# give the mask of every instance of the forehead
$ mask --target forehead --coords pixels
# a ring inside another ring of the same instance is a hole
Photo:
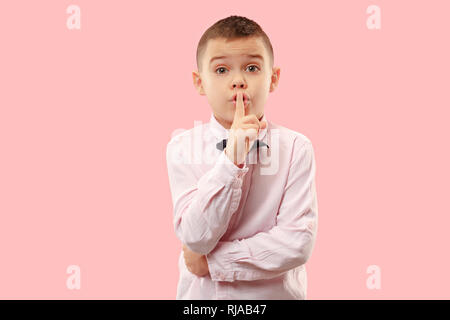
[[[219,56],[226,56],[231,58],[243,56],[248,55],[259,55],[263,56],[264,60],[267,60],[266,52],[265,47],[263,41],[260,37],[251,37],[247,38],[240,38],[231,40],[223,38],[209,39],[205,54],[207,64],[213,58]]]

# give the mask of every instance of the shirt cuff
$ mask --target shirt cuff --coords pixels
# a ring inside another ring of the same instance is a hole
[[[238,279],[246,281],[250,281],[255,279],[256,271],[245,270],[241,270],[236,266],[235,262],[245,258],[245,253],[243,253],[239,246],[239,239],[234,241],[219,241],[214,250],[206,255],[209,271],[212,281],[223,281],[232,282]]]
[[[209,271],[212,281],[226,281],[230,282],[235,280],[231,269],[232,267],[232,262],[227,258],[226,253],[220,256],[220,251],[218,252],[219,247],[223,246],[223,242],[219,242],[214,250],[206,255],[206,259],[208,264]]]
[[[222,183],[227,184],[231,184],[234,189],[240,189],[242,185],[242,181],[245,174],[248,172],[249,168],[247,165],[247,161],[244,162],[244,167],[240,168],[233,163],[228,157],[224,150],[218,158],[217,162],[214,168],[215,175]]]

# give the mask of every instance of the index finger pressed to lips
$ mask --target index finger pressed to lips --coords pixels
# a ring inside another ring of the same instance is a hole
[[[244,117],[245,115],[245,110],[243,98],[243,94],[242,92],[238,92],[236,98],[236,102],[235,119],[240,119]]]

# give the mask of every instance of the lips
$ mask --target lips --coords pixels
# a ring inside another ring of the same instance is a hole
[[[249,105],[247,104],[251,101],[250,100],[249,96],[245,93],[243,93],[244,106]],[[237,94],[235,94],[230,101],[234,103],[232,104],[236,104]]]

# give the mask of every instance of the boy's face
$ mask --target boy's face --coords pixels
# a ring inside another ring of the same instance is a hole
[[[280,68],[271,66],[270,57],[261,37],[250,37],[230,40],[223,38],[210,39],[207,44],[206,49],[200,62],[202,66],[200,73],[193,71],[194,84],[200,95],[206,95],[215,117],[222,126],[229,130],[233,121],[236,106],[233,102],[233,97],[239,90],[248,96],[249,100],[245,107],[246,115],[255,114],[260,120],[264,114],[264,109],[268,94],[276,88],[280,74]],[[260,55],[262,58],[246,56],[248,55]],[[214,57],[223,57],[218,59]]]

